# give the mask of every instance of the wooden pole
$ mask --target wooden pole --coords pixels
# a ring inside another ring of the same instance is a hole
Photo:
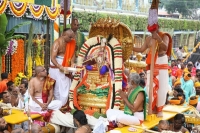
[[[67,28],[66,27],[66,20],[67,10],[68,4],[68,0],[64,0],[64,25],[63,29]]]
[[[154,75],[153,77],[154,73],[154,61],[155,63],[154,59],[156,50],[156,43],[157,43],[155,39],[151,39],[150,46],[151,44],[151,58],[150,73],[150,77],[149,92],[149,105],[148,114],[150,115],[152,114],[152,110],[153,94],[153,79]],[[158,11],[159,0],[153,0],[152,2],[151,9],[157,9]]]
[[[47,19],[47,26],[46,24],[47,29],[46,33],[45,48],[45,57],[43,58],[45,58],[44,62],[45,66],[45,68],[48,72],[50,62],[48,61],[50,61],[49,56],[50,58],[50,51],[49,53],[50,44],[49,39],[50,41],[50,37],[49,34],[50,36],[49,32],[50,34],[49,28],[50,30],[50,21],[51,20]]]
[[[156,47],[155,49],[156,46],[154,44],[156,43],[155,39],[153,42],[152,40],[152,38],[150,43],[152,43],[151,48],[151,58],[150,73],[150,78],[149,93],[149,105],[148,114],[151,115],[152,113],[152,109],[153,95],[153,81],[154,67],[154,61]]]

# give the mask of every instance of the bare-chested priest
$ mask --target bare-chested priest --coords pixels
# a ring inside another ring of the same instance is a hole
[[[60,109],[62,105],[61,101],[57,100],[52,100],[53,96],[53,95],[55,80],[51,78],[48,76],[47,75],[46,69],[42,66],[37,66],[35,69],[36,73],[36,77],[35,77],[30,80],[29,92],[31,97],[30,98],[29,105],[31,112],[36,112],[41,113],[49,109],[52,110],[56,110]]]
[[[67,103],[69,91],[71,84],[71,79],[70,74],[68,74],[64,73],[64,68],[74,66],[75,56],[76,42],[74,38],[74,32],[70,29],[64,29],[61,37],[60,37],[54,42],[52,47],[51,50],[51,58],[50,67],[49,71],[50,77],[56,80],[54,92],[54,99],[59,100],[63,103],[61,104],[64,105]]]

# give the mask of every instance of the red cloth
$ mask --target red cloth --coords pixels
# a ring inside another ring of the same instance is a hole
[[[5,84],[9,81],[7,79],[3,79],[5,80],[0,81],[0,93],[1,93],[7,90],[7,84]]]
[[[194,67],[193,66],[191,74],[192,76],[196,76],[196,68]]]

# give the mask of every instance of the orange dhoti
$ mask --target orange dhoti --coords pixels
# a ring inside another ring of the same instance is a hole
[[[159,57],[157,58],[154,69],[154,74],[153,83],[154,81],[153,88],[153,96],[152,109],[158,112],[161,112],[165,104],[166,100],[167,93],[170,89],[169,83],[168,66],[168,60],[167,55],[163,55],[165,56]],[[146,86],[148,94],[149,94],[150,75],[150,70],[148,70],[147,73],[147,86]]]

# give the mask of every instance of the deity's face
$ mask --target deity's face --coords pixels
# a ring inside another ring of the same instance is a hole
[[[101,56],[98,56],[97,59],[97,64],[99,64],[103,62],[103,60]]]

